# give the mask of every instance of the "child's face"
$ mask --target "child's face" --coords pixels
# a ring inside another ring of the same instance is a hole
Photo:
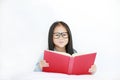
[[[65,48],[65,47],[68,43],[68,35],[67,31],[62,25],[58,25],[54,30],[53,35],[53,40],[55,47],[61,48]]]

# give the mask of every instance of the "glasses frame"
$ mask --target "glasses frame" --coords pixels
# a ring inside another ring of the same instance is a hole
[[[62,37],[63,38],[65,39],[68,38],[68,32],[56,32],[54,33],[53,34],[53,38],[55,39],[59,39],[60,37],[61,35]],[[56,38],[54,36],[54,34],[60,35]],[[65,36],[62,34],[67,33],[67,37],[63,37]]]

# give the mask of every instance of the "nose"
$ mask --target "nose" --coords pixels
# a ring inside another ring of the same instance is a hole
[[[59,39],[63,39],[63,36],[61,35],[60,34]]]

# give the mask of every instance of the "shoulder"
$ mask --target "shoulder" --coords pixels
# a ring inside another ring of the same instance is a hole
[[[73,51],[74,53],[78,53],[77,52],[74,48]]]

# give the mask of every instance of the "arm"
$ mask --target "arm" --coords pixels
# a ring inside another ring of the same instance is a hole
[[[44,55],[45,54],[41,53],[37,63],[36,63],[34,71],[36,72],[40,71],[41,73],[42,70],[39,65],[40,65],[40,61],[43,60]]]
[[[43,59],[44,55],[43,52],[40,56],[40,57],[35,67],[34,71],[37,72],[41,72],[43,67],[49,67],[49,64]]]

